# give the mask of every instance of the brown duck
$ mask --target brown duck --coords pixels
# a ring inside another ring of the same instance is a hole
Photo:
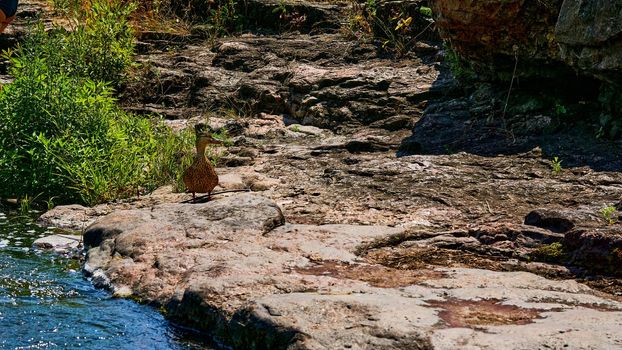
[[[196,135],[196,148],[197,152],[193,161],[189,168],[184,173],[182,179],[188,191],[192,193],[194,200],[196,193],[207,193],[209,197],[214,188],[218,185],[219,179],[210,161],[206,159],[205,153],[206,149],[209,144],[222,144],[222,142],[214,138],[208,133],[203,131],[203,125],[198,125],[195,127]]]

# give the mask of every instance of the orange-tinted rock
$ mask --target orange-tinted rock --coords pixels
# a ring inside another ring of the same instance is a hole
[[[533,61],[552,63],[559,55],[559,49],[554,39],[554,31],[557,18],[562,1],[558,0],[546,1],[535,1],[513,0],[508,1],[490,0],[443,0],[433,2],[433,10],[437,18],[437,25],[443,38],[450,43],[451,47],[463,57],[474,63],[481,69],[497,69],[501,67],[513,67],[515,51],[521,64]]]

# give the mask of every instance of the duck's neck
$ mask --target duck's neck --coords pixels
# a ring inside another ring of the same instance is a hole
[[[197,156],[201,157],[205,157],[205,153],[207,146],[207,144],[205,143],[198,143],[196,146],[197,152]]]

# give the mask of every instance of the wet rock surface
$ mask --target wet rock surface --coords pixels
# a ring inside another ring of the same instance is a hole
[[[82,237],[79,235],[57,234],[38,239],[33,242],[33,247],[40,250],[48,251],[52,251],[59,254],[79,257],[82,246]]]
[[[583,130],[564,130],[544,138],[556,118],[524,111],[521,118],[487,118],[501,106],[486,93],[465,96],[443,62],[440,42],[422,42],[400,61],[384,58],[374,45],[346,40],[334,30],[301,30],[302,34],[280,30],[274,34],[250,33],[217,41],[213,47],[191,35],[144,33],[137,44],[146,70],[121,92],[121,102],[131,111],[162,114],[174,129],[207,119],[211,127],[228,129],[234,146],[221,150],[220,184],[209,203],[187,203],[192,196],[163,188],[147,196],[89,208],[74,206],[55,208],[40,218],[41,223],[83,231],[88,252],[85,270],[97,286],[162,307],[175,321],[210,333],[222,343],[241,349],[424,349],[489,348],[617,348],[622,342],[618,329],[622,319],[619,243],[620,220],[609,220],[602,215],[603,208],[619,205],[622,191],[620,144],[604,141],[584,142]],[[337,7],[318,3],[318,9],[330,19]],[[564,166],[556,171],[551,161],[553,155],[561,157]],[[227,190],[246,190],[250,193],[222,193]]]

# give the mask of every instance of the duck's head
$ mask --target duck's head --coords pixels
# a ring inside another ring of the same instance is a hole
[[[223,141],[217,139],[212,136],[211,133],[204,133],[206,134],[201,134],[197,135],[197,145],[199,142],[207,145],[210,144],[215,144],[219,145],[223,144]]]
[[[196,140],[196,144],[197,150],[203,150],[210,144],[215,144],[219,145],[224,142],[213,137],[213,134],[211,128],[202,123],[195,125]]]

